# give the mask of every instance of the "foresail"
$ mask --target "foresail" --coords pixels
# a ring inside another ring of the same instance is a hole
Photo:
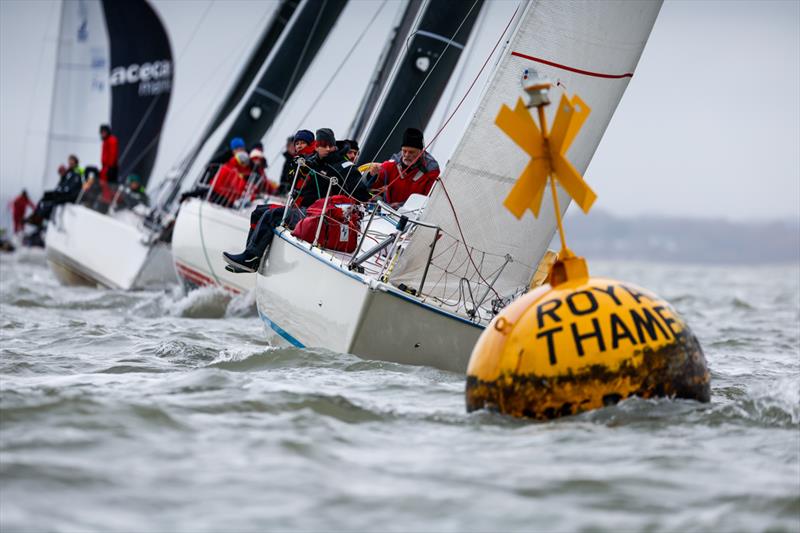
[[[110,40],[111,58],[109,81],[111,89],[111,127],[120,142],[120,177],[137,174],[145,184],[150,177],[156,158],[162,129],[171,96],[174,67],[169,39],[162,23],[152,7],[144,0],[103,0],[103,7]]]
[[[522,95],[521,82],[525,69],[534,69],[554,82],[550,100],[557,103],[562,93],[578,94],[593,111],[567,154],[576,169],[584,174],[634,71],[660,8],[660,2],[583,0],[574,2],[532,2],[526,7],[519,24],[491,78],[476,112],[446,169],[443,179],[444,187],[437,184],[429,200],[424,219],[441,227],[443,234],[436,243],[430,268],[426,271],[434,231],[420,228],[391,276],[392,283],[417,289],[425,275],[424,292],[428,301],[469,316],[476,306],[491,307],[493,299],[499,306],[527,287],[556,230],[551,196],[545,195],[540,217],[536,220],[529,212],[519,221],[503,205],[504,199],[530,159],[495,125],[495,117],[503,103],[512,107]],[[561,190],[558,198],[565,211],[570,198]],[[555,104],[548,107],[548,121],[552,123]]]
[[[59,164],[66,164],[67,155],[76,154],[83,164],[98,163],[100,151],[99,124],[109,121],[110,96],[108,84],[109,52],[107,34],[100,0],[64,0],[62,6],[51,112],[47,146],[46,164],[43,184],[45,189],[54,186],[58,179],[56,171]]]

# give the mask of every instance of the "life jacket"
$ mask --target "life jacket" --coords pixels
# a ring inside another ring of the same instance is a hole
[[[356,249],[360,228],[359,224],[361,216],[359,211],[351,207],[343,209],[344,204],[353,204],[353,200],[349,196],[335,195],[328,198],[328,204],[323,215],[324,198],[315,201],[306,211],[306,216],[295,227],[291,235],[313,244],[321,216],[323,218],[318,243],[323,248],[347,253],[351,253]]]

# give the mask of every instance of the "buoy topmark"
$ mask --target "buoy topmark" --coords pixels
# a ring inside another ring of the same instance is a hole
[[[466,398],[468,411],[485,408],[516,416],[546,419],[573,414],[611,404],[633,395],[646,398],[663,396],[710,401],[709,374],[701,347],[686,324],[669,304],[652,293],[631,284],[609,279],[589,277],[584,259],[571,257],[554,265],[551,275],[553,285],[546,285],[530,292],[510,305],[487,327],[473,350],[467,373]]]

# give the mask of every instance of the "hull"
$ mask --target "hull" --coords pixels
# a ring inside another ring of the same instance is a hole
[[[112,216],[102,214],[80,205],[66,204],[57,209],[48,227],[46,238],[46,256],[52,270],[62,284],[73,285],[102,286],[115,289],[128,290],[165,287],[177,281],[171,262],[170,250],[165,243],[147,244],[145,234],[138,228],[137,219],[132,213],[122,212]]]
[[[182,204],[175,223],[172,240],[172,256],[176,272],[185,286],[192,287],[211,285],[219,286],[233,293],[249,292],[255,288],[255,274],[251,273],[234,274],[225,270],[225,263],[222,257],[222,251],[240,252],[245,246],[250,222],[249,218],[252,208],[240,211],[223,207],[200,199],[192,198]]]
[[[465,372],[472,349],[483,329],[478,325],[423,303],[389,285],[349,271],[330,255],[279,231],[257,277],[256,295],[259,314],[273,336],[299,347],[321,347],[367,358],[407,364],[430,366],[454,372]]]

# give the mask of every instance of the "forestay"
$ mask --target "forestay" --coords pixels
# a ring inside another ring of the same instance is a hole
[[[575,2],[532,1],[527,7],[485,90],[477,110],[446,169],[443,179],[444,187],[436,185],[423,219],[440,227],[443,234],[436,244],[423,290],[426,300],[467,316],[477,304],[490,309],[492,300],[508,299],[526,288],[555,231],[555,219],[550,194],[545,195],[540,217],[536,219],[528,212],[518,221],[503,206],[503,201],[529,160],[529,156],[495,126],[495,118],[502,104],[512,106],[522,95],[522,77],[526,69],[535,69],[554,83],[547,117],[550,124],[562,93],[578,94],[593,110],[567,155],[577,170],[584,173],[634,71],[660,8],[661,2],[603,1],[584,0]],[[392,283],[417,289],[425,275],[433,234],[432,230],[419,228],[391,276]],[[559,201],[565,212],[569,197],[559,189]],[[483,319],[490,318],[490,313],[485,310],[478,313]]]

